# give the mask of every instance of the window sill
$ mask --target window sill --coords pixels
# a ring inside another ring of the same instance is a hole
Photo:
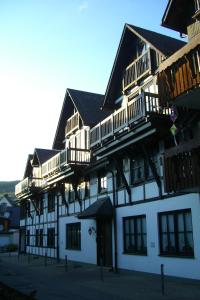
[[[168,254],[159,254],[160,257],[174,258],[178,258],[182,259],[180,258],[186,259],[184,258],[189,259],[194,259],[195,258],[194,255],[181,255],[173,254],[175,255],[170,254],[172,255]]]
[[[122,252],[123,255],[137,256],[147,256],[147,253],[137,252]]]
[[[81,249],[68,248],[66,248],[66,250],[75,251],[81,251]]]

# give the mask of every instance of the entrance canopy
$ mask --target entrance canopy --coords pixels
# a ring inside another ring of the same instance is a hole
[[[81,213],[78,216],[79,219],[83,219],[98,218],[112,217],[113,215],[113,206],[109,197],[106,197],[99,199],[96,201]]]

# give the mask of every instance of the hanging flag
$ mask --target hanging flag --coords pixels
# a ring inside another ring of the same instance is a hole
[[[170,129],[171,132],[174,137],[176,135],[178,130],[175,124],[173,124]]]

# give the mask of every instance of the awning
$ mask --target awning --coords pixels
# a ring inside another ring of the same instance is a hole
[[[78,216],[79,219],[83,219],[98,218],[103,218],[112,217],[113,215],[113,206],[109,197],[105,197],[100,199],[99,199],[96,201],[81,213]]]

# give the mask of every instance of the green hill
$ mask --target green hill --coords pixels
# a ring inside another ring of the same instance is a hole
[[[0,181],[0,196],[1,198],[4,194],[8,194],[10,197],[14,198],[15,196],[15,185],[20,181],[15,180],[17,181]]]

